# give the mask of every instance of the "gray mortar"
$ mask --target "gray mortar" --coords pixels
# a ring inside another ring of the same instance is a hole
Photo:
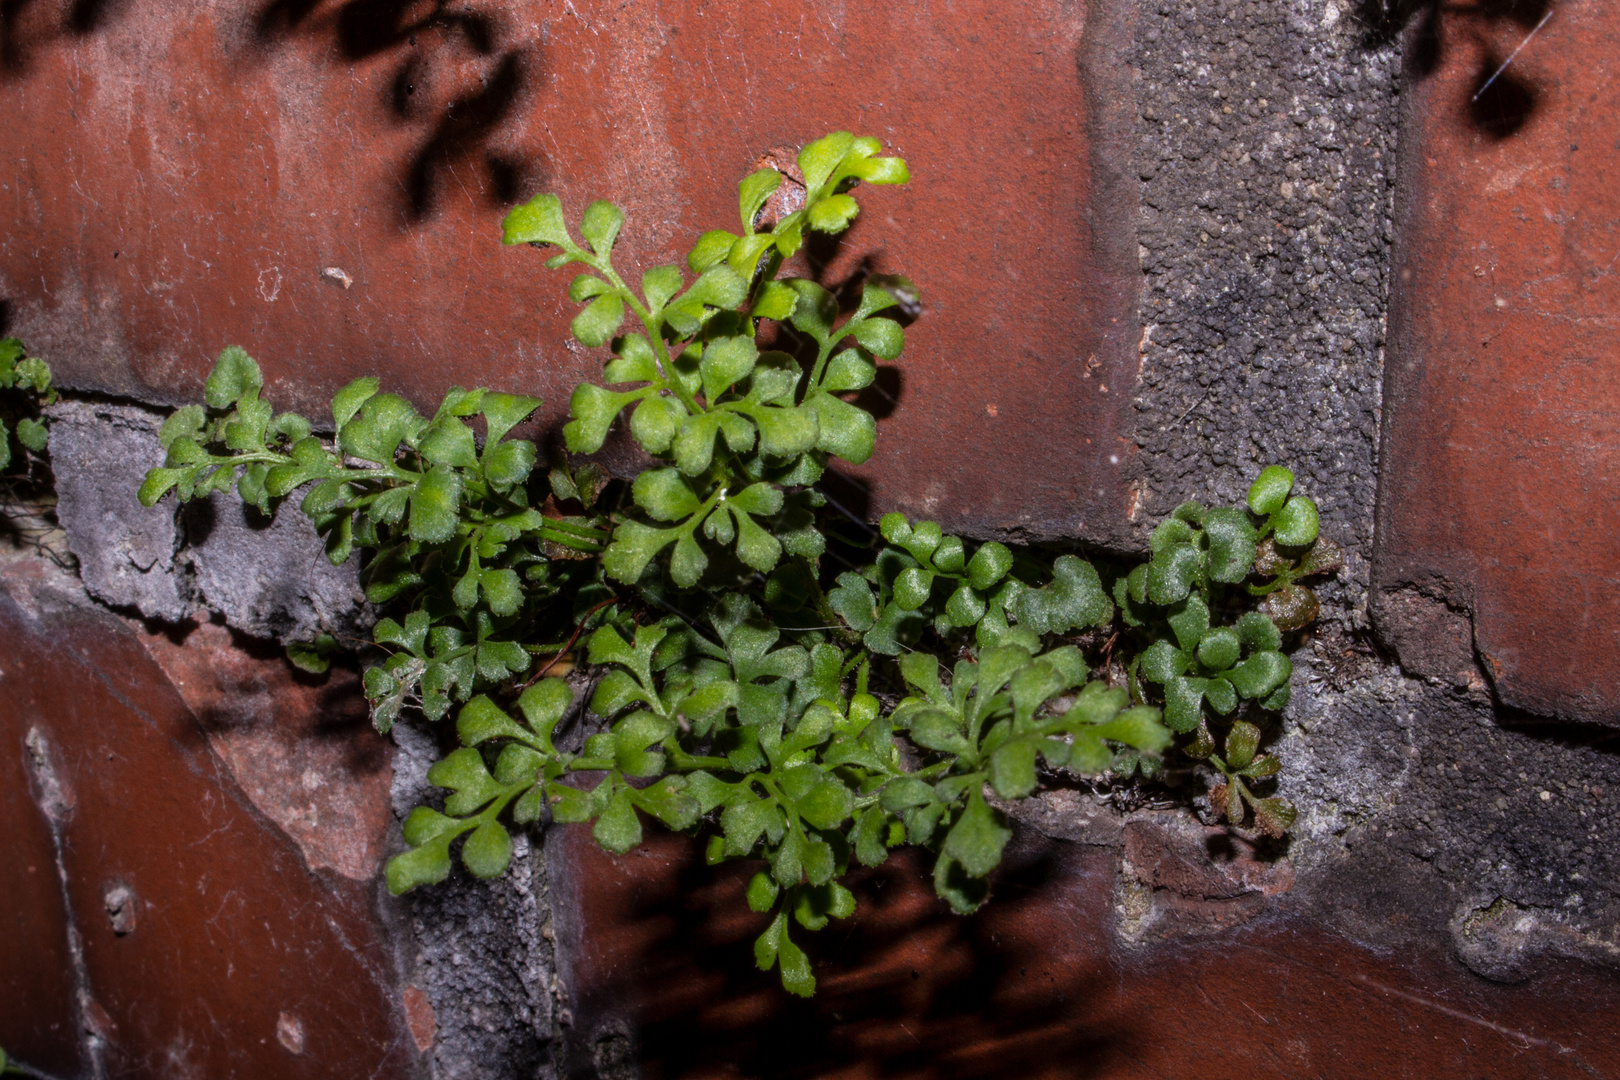
[[[543,846],[537,837],[517,831],[511,868],[502,878],[478,882],[458,868],[451,882],[409,894],[415,953],[408,965],[411,980],[428,994],[439,1026],[431,1064],[434,1080],[549,1080],[557,1075],[553,1060],[555,969],[549,926],[550,900]],[[427,783],[426,772],[442,753],[430,734],[406,723],[393,728],[397,749],[392,791],[395,813],[402,819],[416,805],[441,803],[442,790]]]
[[[1401,944],[1447,941],[1461,962],[1491,979],[1514,980],[1526,975],[1538,954],[1613,965],[1620,961],[1620,852],[1611,841],[1620,831],[1620,738],[1606,732],[1549,735],[1502,725],[1484,690],[1460,691],[1382,670],[1336,691],[1319,656],[1296,654],[1295,699],[1289,710],[1290,731],[1277,748],[1284,764],[1282,790],[1303,808],[1290,852],[1301,873],[1297,901],[1340,929],[1374,943]]]
[[[1155,521],[1184,499],[1238,503],[1249,478],[1265,463],[1287,463],[1322,509],[1323,531],[1344,546],[1348,563],[1337,581],[1321,586],[1323,636],[1296,654],[1295,695],[1275,749],[1284,762],[1280,791],[1303,809],[1288,848],[1300,876],[1287,903],[1369,943],[1447,947],[1474,971],[1496,980],[1524,977],[1538,954],[1610,964],[1620,961],[1620,855],[1606,839],[1620,834],[1620,739],[1566,731],[1565,737],[1505,726],[1479,680],[1449,670],[1419,681],[1371,656],[1353,637],[1366,628],[1398,111],[1399,49],[1366,50],[1342,0],[1190,4],[1143,0],[1136,29],[1143,346],[1136,419],[1143,517]]]
[[[66,399],[49,409],[52,459],[58,495],[57,514],[87,590],[99,601],[164,622],[177,622],[203,611],[218,612],[232,628],[255,637],[282,642],[310,640],[323,631],[352,635],[369,622],[358,580],[358,559],[336,568],[326,559],[321,541],[294,499],[285,501],[270,518],[243,504],[235,492],[215,494],[177,509],[173,497],[144,509],[134,497],[147,470],[163,463],[157,432],[165,414],[132,405]]]
[[[1372,531],[1396,129],[1396,52],[1358,49],[1355,29],[1331,0],[1199,4],[1144,0],[1138,21],[1136,55],[1141,201],[1138,234],[1144,277],[1142,375],[1136,407],[1144,511],[1151,521],[1187,498],[1230,504],[1242,500],[1248,481],[1267,463],[1287,463],[1321,508],[1325,531],[1346,548],[1348,564],[1340,582],[1321,590],[1333,618],[1364,609]]]

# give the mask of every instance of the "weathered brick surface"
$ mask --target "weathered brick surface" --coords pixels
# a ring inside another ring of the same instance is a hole
[[[897,856],[879,870],[859,874],[857,915],[808,938],[818,966],[818,995],[808,1002],[786,998],[771,975],[753,970],[747,942],[765,923],[742,903],[747,871],[706,871],[698,846],[666,834],[622,858],[600,852],[581,828],[566,829],[560,863],[579,882],[573,1059],[578,1075],[591,1076],[627,1031],[645,1076],[1110,1078],[1166,1076],[1571,1078],[1608,1075],[1620,1067],[1620,1037],[1592,1017],[1614,1007],[1615,985],[1601,973],[1566,964],[1558,979],[1526,986],[1492,986],[1461,971],[1436,952],[1368,950],[1273,905],[1265,918],[1231,920],[1232,881],[1243,876],[1241,853],[1217,854],[1189,881],[1184,858],[1161,852],[1155,892],[1174,892],[1181,914],[1203,903],[1207,929],[1157,945],[1120,949],[1112,933],[1117,896],[1115,846],[1056,842],[1024,832],[1009,851],[993,903],[971,919],[957,917],[932,895],[925,860]],[[1152,821],[1138,820],[1127,827],[1152,832]]]
[[[62,784],[53,762],[54,747],[45,742],[40,725],[46,718],[30,673],[15,653],[0,661],[0,802],[0,823],[5,835],[5,855],[0,860],[0,990],[0,1047],[31,1065],[62,1076],[79,1074],[87,1064],[82,1034],[77,956],[61,878],[58,845],[62,825],[72,812],[77,795]]]
[[[740,875],[714,877],[669,837],[616,861],[571,829],[522,840],[511,876],[423,891],[360,951],[372,984],[348,1034],[380,1061],[448,1077],[694,1075],[1610,1075],[1620,1062],[1602,1016],[1615,1006],[1620,763],[1604,728],[1525,726],[1523,713],[1612,720],[1614,639],[1611,373],[1604,365],[1614,214],[1605,91],[1614,16],[1600,6],[1316,1],[1040,4],[1015,19],[979,0],[942,10],[785,3],[484,5],[198,0],[167,10],[38,0],[10,6],[0,34],[0,100],[27,115],[26,150],[0,167],[17,224],[0,236],[0,319],[53,360],[71,385],[163,403],[192,399],[218,346],[241,340],[264,362],[275,401],[314,411],[348,377],[377,370],[427,405],[446,384],[485,381],[546,395],[555,411],[595,361],[561,346],[568,312],[534,252],[499,250],[493,229],[505,204],[550,187],[573,208],[610,193],[631,211],[627,261],[673,260],[679,240],[734,213],[726,187],[762,153],[836,124],[892,137],[918,177],[909,190],[868,190],[864,222],[812,261],[825,281],[899,269],[925,294],[897,380],[889,372],[871,509],[897,506],[975,530],[1132,544],[1135,525],[1189,496],[1234,501],[1258,464],[1292,463],[1350,559],[1317,634],[1296,651],[1295,697],[1273,742],[1302,815],[1285,852],[1180,820],[1131,819],[1074,791],[1023,813],[1062,845],[1026,841],[986,913],[958,921],[931,899],[922,865],[901,859],[864,879],[861,918],[813,938],[824,995],[800,1004],[750,968]],[[75,880],[74,914],[87,925],[84,1007],[46,987],[21,1014],[39,1055],[93,1053],[137,1076],[169,1051],[199,1001],[253,1030],[230,1044],[281,1076],[337,1044],[322,1014],[267,1003],[294,983],[316,1002],[348,1001],[330,947],[297,952],[278,935],[299,920],[375,935],[368,879],[400,815],[427,796],[435,733],[400,727],[391,779],[349,714],[258,646],[211,625],[94,650],[116,679],[63,652],[42,663],[41,713],[74,751],[134,716],[158,719],[165,813],[199,803],[230,828],[157,851],[140,825],[88,834],[144,867],[126,895]],[[236,632],[283,637],[329,624],[297,566],[319,559],[295,517],[212,530],[126,502],[151,439],[119,456],[88,420],[61,427],[62,516],[92,594],[170,622],[212,608]],[[266,890],[282,965],[248,1002],[218,978],[219,927],[247,954],[268,949],[240,904]],[[195,859],[223,859],[240,877],[150,915],[140,900],[200,874]],[[157,966],[168,976],[149,1021],[101,986]],[[19,878],[30,927],[66,926],[47,889]],[[40,852],[38,788],[3,811]],[[112,761],[97,806],[150,781]],[[156,925],[165,960],[110,961]],[[1377,540],[1371,510],[1380,394],[1386,423]],[[25,963],[56,963],[56,939],[6,944]],[[1366,641],[1368,591],[1397,667]],[[77,417],[135,417],[140,407],[79,402]],[[1470,96],[1540,24],[1495,90]],[[227,558],[212,587],[193,540]],[[77,679],[102,709],[86,716],[63,687]],[[1390,217],[1399,133],[1400,218]]]
[[[1374,617],[1406,667],[1425,675],[1466,682],[1476,655],[1502,703],[1541,716],[1620,725],[1620,598],[1613,563],[1620,523],[1620,375],[1613,361],[1620,218],[1619,160],[1611,102],[1620,14],[1610,5],[1521,4],[1438,9],[1414,25],[1413,86],[1404,107],[1401,209],[1386,395]],[[1480,89],[1521,41],[1526,45],[1488,89]]]
[[[29,117],[25,147],[0,166],[0,194],[15,220],[0,238],[0,292],[11,304],[11,327],[52,360],[67,385],[169,403],[193,400],[218,349],[239,342],[262,362],[272,401],[320,416],[330,393],[352,377],[376,372],[427,407],[451,384],[482,383],[546,398],[545,423],[556,425],[575,382],[598,373],[598,355],[567,349],[566,275],[545,271],[536,252],[498,245],[503,209],[540,190],[556,190],[574,216],[594,197],[614,196],[630,215],[619,258],[628,267],[676,261],[702,230],[735,222],[734,184],[765,153],[839,127],[874,132],[907,157],[917,181],[909,188],[865,191],[866,213],[851,233],[809,252],[815,276],[841,287],[872,273],[904,273],[922,286],[923,306],[901,367],[887,369],[867,398],[886,420],[883,450],[859,475],[875,484],[874,501],[976,530],[1120,540],[1125,528],[1128,402],[1135,371],[1133,192],[1120,181],[1129,79],[1120,42],[1102,31],[1118,6],[1043,0],[1012,20],[991,0],[960,2],[945,19],[927,8],[727,1],[699,6],[581,0],[571,5],[425,5],[194,0],[160,9],[109,5],[84,33],[53,36],[66,3],[24,4],[7,29],[12,58],[0,74],[0,109]]]
[[[37,988],[5,984],[6,1045],[64,1065],[65,1073],[135,1078],[414,1075],[417,1055],[407,1030],[394,964],[371,906],[376,886],[313,871],[288,836],[260,814],[213,750],[199,721],[136,636],[117,619],[11,577],[0,600],[0,639],[7,641],[6,757],[36,762],[60,792],[61,864],[68,908],[82,958],[64,968],[77,977],[78,1009],[62,1010],[61,891],[21,889],[6,902],[31,902],[21,916],[38,939],[20,971],[38,970]],[[87,1062],[76,1068],[53,1034],[76,1016],[84,1028]],[[56,874],[37,841],[24,855],[40,874]],[[48,805],[52,797],[35,782],[21,788]],[[9,806],[20,822],[26,829],[29,808]]]

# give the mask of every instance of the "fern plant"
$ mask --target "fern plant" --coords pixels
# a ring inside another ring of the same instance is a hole
[[[505,872],[514,829],[548,821],[587,824],[604,848],[623,853],[642,841],[645,819],[707,835],[707,859],[756,862],[746,901],[767,919],[754,954],[792,993],[810,995],[816,983],[798,935],[852,914],[856,899],[840,878],[908,843],[935,851],[935,890],[958,913],[977,909],[1011,832],[1003,805],[1036,793],[1048,776],[1153,776],[1169,760],[1208,772],[1214,813],[1281,835],[1295,812],[1265,790],[1278,766],[1259,746],[1289,691],[1283,632],[1315,612],[1292,592],[1288,620],[1258,606],[1335,566],[1336,550],[1318,540],[1316,508],[1279,466],[1260,474],[1245,506],[1210,509],[1189,502],[1153,532],[1151,561],[1133,568],[946,535],[936,523],[886,514],[861,566],[833,574],[821,480],[833,459],[859,465],[874,452],[875,418],[848,399],[905,347],[896,295],[869,281],[850,312],[816,281],[782,274],[811,233],[839,234],[858,215],[857,184],[905,184],[908,168],[872,140],[838,131],[801,150],[804,206],[763,227],[761,210],[785,177],[761,168],[738,185],[739,228],[703,233],[680,266],[647,268],[633,288],[612,258],[625,217],[608,201],[591,203],[572,232],[558,198],[544,194],[506,215],[503,241],[542,248],[552,269],[575,264],[573,337],[606,353],[601,379],[576,388],[563,434],[571,456],[599,451],[619,423],[655,464],[621,480],[574,456],[541,473],[534,444],[511,435],[540,402],[496,391],[452,389],[430,417],[365,377],[335,395],[330,445],[303,418],[271,409],[256,364],[238,348],[224,351],[199,404],[174,413],[161,432],[168,459],[140,489],[143,504],[236,488],[245,502],[267,512],[297,490],[334,563],[362,550],[367,597],[389,609],[373,631],[382,658],[364,679],[380,731],[408,710],[434,722],[452,714],[460,746],[429,770],[443,803],[414,809],[385,876],[395,894],[446,879],[456,859],[479,878]],[[587,706],[552,668],[580,642],[595,680]],[[328,639],[293,647],[294,662],[320,669],[336,645]],[[1124,633],[1128,648],[1099,658],[1099,645]]]

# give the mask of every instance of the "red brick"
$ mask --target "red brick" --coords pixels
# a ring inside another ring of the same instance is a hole
[[[1620,591],[1615,588],[1614,554],[1620,529],[1620,370],[1612,360],[1620,246],[1620,146],[1615,142],[1611,102],[1620,11],[1610,4],[1560,4],[1489,90],[1474,94],[1536,24],[1530,15],[1506,19],[1511,5],[1445,7],[1421,47],[1407,50],[1412,85],[1404,101],[1395,285],[1390,320],[1374,599],[1374,617],[1409,669],[1466,683],[1475,653],[1503,703],[1538,715],[1620,724]]]
[[[545,397],[547,423],[556,423],[577,380],[598,375],[600,356],[565,349],[568,274],[544,271],[536,251],[502,249],[497,226],[506,206],[543,188],[558,191],[573,216],[595,197],[614,197],[628,212],[620,265],[676,261],[703,230],[736,222],[735,183],[764,152],[841,127],[876,134],[911,162],[911,187],[864,191],[864,217],[826,257],[829,283],[859,272],[904,272],[920,286],[925,305],[887,394],[899,398],[875,459],[858,474],[875,484],[874,506],[937,516],[951,526],[1116,538],[1126,530],[1129,403],[1136,378],[1134,179],[1116,171],[1129,157],[1129,83],[1117,4],[1043,0],[1010,19],[996,0],[964,0],[947,9],[730,0],[698,6],[592,0],[539,9],[480,3],[468,22],[424,16],[441,5],[249,4],[242,0],[195,0],[180,7],[109,6],[91,33],[51,35],[65,0],[32,5],[13,32],[14,61],[0,81],[0,112],[25,118],[0,169],[0,194],[16,209],[0,241],[0,288],[13,304],[12,328],[54,364],[65,384],[171,403],[195,400],[212,359],[226,343],[241,343],[262,362],[275,403],[323,415],[327,395],[351,378],[374,371],[427,407],[451,384],[485,383]],[[483,51],[460,28],[480,18],[491,28]]]
[[[0,639],[8,642],[7,694],[28,702],[27,721],[45,734],[62,784],[73,792],[64,830],[69,902],[83,941],[91,1020],[106,1039],[109,1073],[128,1078],[410,1075],[408,1041],[391,959],[371,906],[375,891],[338,876],[311,873],[292,840],[257,811],[212,750],[196,718],[134,633],[110,615],[88,610],[37,608],[32,614],[0,595]],[[126,887],[138,914],[131,927],[109,910],[108,889]],[[59,969],[44,968],[46,990]]]
[[[700,844],[664,833],[623,858],[602,853],[583,828],[570,826],[547,847],[558,879],[576,883],[581,925],[558,941],[570,962],[577,1005],[572,1036],[588,1056],[591,1041],[617,1021],[635,1031],[643,1074],[649,1078],[762,1076],[1058,1078],[1215,1077],[1468,1077],[1474,1080],[1592,1077],[1620,1070],[1620,1039],[1609,1025],[1590,1022],[1617,1007],[1613,979],[1571,963],[1540,982],[1512,987],[1486,983],[1439,956],[1365,948],[1272,909],[1266,918],[1149,946],[1123,948],[1114,940],[1117,853],[1110,848],[1020,839],[1010,848],[993,901],[974,918],[955,917],[932,893],[927,857],[898,853],[876,871],[857,873],[857,915],[815,934],[794,928],[815,964],[819,993],[809,1001],[789,997],[771,974],[754,971],[750,943],[766,922],[746,909],[742,893],[755,866],[732,864],[716,876],[704,868]]]

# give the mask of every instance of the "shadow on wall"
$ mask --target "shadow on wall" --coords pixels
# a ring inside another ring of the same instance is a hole
[[[1062,1061],[1062,1075],[1080,1080],[1104,1071],[1117,1041],[1136,1034],[1103,1007],[1113,973],[1105,969],[1073,970],[1041,948],[1021,924],[1077,871],[1045,844],[1015,841],[997,875],[995,903],[975,917],[957,917],[933,896],[926,861],[907,850],[875,870],[858,870],[848,879],[860,902],[856,915],[813,934],[794,924],[792,936],[810,951],[818,982],[817,995],[805,1001],[782,992],[776,972],[762,973],[754,967],[751,943],[768,919],[749,912],[742,897],[755,862],[707,868],[697,844],[661,833],[648,838],[658,861],[672,860],[669,872],[632,869],[637,887],[596,889],[587,931],[613,938],[605,946],[619,961],[594,966],[607,977],[582,988],[574,1056],[600,1061],[627,1027],[636,1032],[633,1053],[649,1075],[672,1077],[715,1074],[792,1078],[848,1074],[891,1077],[931,1076],[945,1064],[953,1076],[1022,1079]]]
[[[1438,70],[1449,51],[1464,41],[1475,43],[1479,58],[1477,70],[1470,82],[1474,89],[1465,107],[1469,123],[1482,134],[1494,140],[1506,139],[1520,131],[1535,113],[1542,91],[1512,67],[1513,49],[1502,50],[1503,27],[1517,27],[1516,46],[1521,48],[1556,12],[1555,0],[1477,0],[1473,3],[1449,3],[1444,0],[1358,0],[1357,17],[1365,29],[1363,45],[1370,48],[1391,44],[1411,26],[1412,32],[1407,41],[1406,72],[1414,79],[1424,79]]]
[[[485,201],[503,208],[519,199],[529,165],[523,158],[496,146],[502,128],[520,116],[536,62],[527,48],[506,43],[500,17],[445,0],[347,0],[337,5],[319,0],[270,0],[257,14],[254,24],[256,42],[267,52],[296,37],[331,39],[342,62],[354,64],[384,57],[393,69],[379,104],[395,123],[425,132],[403,170],[404,216],[408,224],[422,221],[434,214],[440,193],[458,165],[469,164],[485,171]]]
[[[28,73],[34,52],[61,38],[84,37],[102,28],[127,4],[128,0],[72,0],[68,3],[55,2],[56,11],[44,10],[52,6],[52,0],[0,0],[0,77],[17,77]]]
[[[528,45],[510,43],[499,12],[484,13],[445,0],[271,0],[249,13],[252,48],[265,57],[298,39],[331,44],[332,63],[350,65],[382,60],[393,72],[381,88],[378,109],[393,123],[422,133],[400,172],[402,222],[409,225],[431,218],[447,183],[463,182],[454,170],[465,165],[484,172],[483,196],[490,205],[505,206],[518,200],[531,166],[523,156],[500,148],[502,131],[520,117],[537,61]],[[131,0],[0,0],[0,78],[16,79],[28,75],[39,52],[62,40],[69,42],[113,29],[129,10]]]

